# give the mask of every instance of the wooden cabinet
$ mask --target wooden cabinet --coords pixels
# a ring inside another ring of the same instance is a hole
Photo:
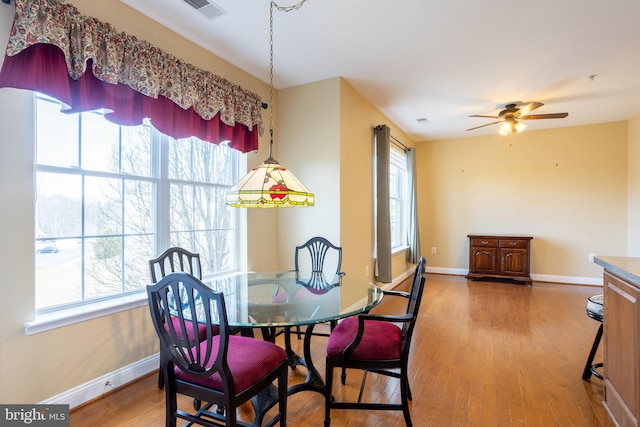
[[[530,242],[533,237],[516,235],[491,235],[469,234],[469,270],[467,278],[471,279],[482,278],[495,278],[516,280],[530,285],[532,281],[530,277]]]
[[[620,427],[637,426],[640,409],[640,367],[639,363],[640,353],[640,306],[638,302],[640,298],[640,288],[606,271],[604,271],[604,369],[605,403]]]

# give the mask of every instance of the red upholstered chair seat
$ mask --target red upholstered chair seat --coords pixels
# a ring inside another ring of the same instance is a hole
[[[174,326],[174,330],[176,331],[176,334],[179,339],[184,339],[184,336],[182,336],[182,329],[180,326],[180,318],[173,316],[171,320]],[[197,329],[198,337],[197,342],[199,342],[206,338],[206,326],[203,324],[199,324]],[[194,337],[193,329],[188,327],[187,328],[187,333],[189,342],[195,342]],[[165,330],[169,331],[168,325],[165,325]],[[214,333],[219,333],[219,330]],[[188,326],[192,326],[189,323]]]
[[[352,354],[350,359],[375,360],[383,360],[400,359],[402,350],[402,331],[396,324],[374,320],[366,320],[365,323],[364,333],[361,341]],[[354,339],[358,331],[358,318],[353,317],[344,320],[338,324],[330,335],[327,346],[327,356],[340,357],[345,349]]]
[[[232,375],[236,393],[240,393],[277,368],[280,363],[286,359],[286,352],[280,347],[269,342],[247,337],[233,335],[228,337],[229,343],[227,357],[227,362]],[[199,378],[185,374],[177,365],[175,371],[177,378],[217,390],[223,390],[223,384],[220,374],[216,372],[210,377]],[[219,337],[215,337],[211,349],[213,354],[218,353]],[[202,342],[200,346],[202,352],[207,352],[207,342]],[[215,357],[211,362],[215,362]]]

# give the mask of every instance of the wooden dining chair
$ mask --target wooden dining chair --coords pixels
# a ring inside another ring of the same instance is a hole
[[[191,252],[181,247],[170,247],[154,259],[148,260],[151,283],[156,283],[170,273],[180,271],[187,272],[202,280],[202,271],[200,258],[199,254]],[[161,371],[159,372],[158,381],[158,388],[162,389],[164,386],[164,378]],[[206,331],[204,327],[200,325],[197,335],[200,339],[204,339]],[[171,317],[170,321],[176,321],[176,317]],[[162,359],[162,354],[161,352],[160,357]],[[161,359],[159,364],[162,365]]]
[[[365,313],[342,321],[333,330],[328,340],[326,362],[325,427],[329,427],[331,409],[398,410],[402,410],[407,427],[412,426],[408,402],[412,399],[408,376],[408,368],[410,345],[418,314],[424,286],[425,258],[421,257],[416,267],[410,292],[384,291],[384,295],[407,298],[408,302],[406,312],[400,315],[386,315]],[[362,402],[367,371],[400,379],[400,395],[401,403],[384,403]],[[336,368],[364,370],[364,376],[357,401],[336,401],[332,393],[334,370]]]
[[[166,399],[166,427],[175,427],[178,418],[204,426],[251,426],[237,419],[237,408],[261,392],[273,388],[273,382],[277,380],[278,411],[266,425],[272,426],[279,422],[279,426],[286,426],[286,420],[288,369],[285,350],[272,343],[254,338],[231,334],[227,318],[227,311],[223,293],[212,290],[191,274],[182,271],[169,274],[157,283],[147,286],[148,301],[153,324],[160,341],[162,357],[161,372],[164,378]],[[207,403],[192,413],[177,408],[177,394],[189,396],[195,400]],[[203,340],[193,339],[204,324],[206,333]],[[225,411],[211,410],[215,406]],[[172,321],[173,316],[179,321]]]
[[[170,247],[154,259],[149,260],[149,266],[151,282],[155,283],[170,273],[178,271],[188,272],[199,279],[202,279],[202,269],[199,253],[193,253],[181,247]]]
[[[303,272],[308,274],[301,283],[311,293],[326,292],[330,286],[326,278],[345,274],[341,272],[342,252],[342,248],[333,244],[327,239],[323,237],[317,236],[311,238],[303,244],[295,247],[294,262],[295,273]],[[294,331],[287,327],[280,332],[284,334],[285,347],[288,353],[291,353],[291,335],[295,334],[299,340],[304,333],[298,325]],[[273,302],[283,302],[287,296],[279,293],[277,287],[274,292]],[[293,370],[298,362],[295,358],[289,361]],[[315,332],[311,335],[323,336],[328,337],[329,333]],[[294,295],[293,298],[305,298],[304,293],[302,291],[300,295]],[[331,324],[331,330],[335,327],[336,322],[334,320]]]

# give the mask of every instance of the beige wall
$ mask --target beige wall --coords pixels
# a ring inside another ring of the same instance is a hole
[[[422,243],[423,251],[428,252],[429,266],[464,270],[468,269],[468,233],[513,233],[534,235],[532,243],[531,273],[539,279],[572,278],[599,278],[602,270],[588,261],[588,254],[625,255],[627,243],[627,128],[626,121],[595,125],[526,132],[506,138],[496,135],[427,142],[418,144],[418,158]],[[438,247],[439,254],[430,253],[430,247]]]
[[[0,403],[28,403],[42,401],[135,362],[157,352],[157,339],[149,320],[148,309],[144,307],[30,336],[25,336],[24,323],[33,319],[35,303],[34,287],[33,136],[33,113],[32,96],[28,91],[0,89],[0,123],[2,148],[7,155],[0,156],[0,178],[4,184],[0,188],[1,211],[0,232],[4,240],[0,250],[0,299],[3,307],[0,311]],[[268,85],[215,57],[134,11],[118,0],[72,0],[81,12],[113,24],[117,29],[147,40],[193,64],[209,70],[261,95],[264,99],[268,99]],[[277,266],[277,252],[266,250],[253,242],[257,237],[265,241],[277,241],[276,214],[267,212],[249,214],[249,268],[260,270],[274,270]],[[5,47],[15,7],[3,5],[0,9],[0,45]],[[248,155],[250,165],[258,164],[267,157],[268,140],[265,136],[260,142],[260,153]]]
[[[375,125],[386,123],[391,127],[393,136],[411,146],[411,141],[399,129],[363,98],[342,78],[334,78],[278,91],[277,107],[277,159],[284,165],[295,165],[294,174],[317,195],[315,208],[283,210],[278,213],[279,230],[280,268],[293,268],[292,248],[313,236],[320,235],[343,247],[343,271],[373,280],[373,200],[372,179],[373,151],[372,130]],[[404,252],[393,257],[393,276],[401,275],[411,268]]]
[[[628,133],[629,133],[627,162],[628,180],[628,209],[627,216],[628,220],[627,247],[627,256],[640,257],[640,113],[629,121]]]
[[[373,127],[386,123],[391,129],[391,134],[408,146],[413,146],[412,141],[394,124],[351,87],[347,81],[341,79],[340,106],[340,166],[342,178],[340,188],[340,196],[342,208],[340,213],[341,231],[341,240],[344,247],[344,271],[371,279],[373,278],[374,217],[373,212]],[[406,263],[406,254],[403,252],[393,257],[392,266],[392,274],[395,278],[405,273],[411,266]]]
[[[291,170],[294,174],[315,196],[315,206],[308,208],[282,209],[278,212],[278,246],[280,250],[279,269],[292,269],[294,265],[294,247],[303,243],[313,236],[323,236],[336,245],[341,245],[340,233],[341,226],[339,213],[341,208],[340,193],[341,172],[340,167],[340,141],[339,94],[340,88],[338,79],[331,79],[298,86],[279,91],[277,105],[277,131],[274,145],[277,149],[276,158],[283,165]]]

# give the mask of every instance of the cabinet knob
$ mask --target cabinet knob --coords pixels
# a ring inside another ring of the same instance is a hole
[[[481,244],[486,245],[488,244],[488,241],[487,240],[483,240],[482,239]]]
[[[509,244],[512,246],[514,246],[518,243],[514,241],[510,241]]]

